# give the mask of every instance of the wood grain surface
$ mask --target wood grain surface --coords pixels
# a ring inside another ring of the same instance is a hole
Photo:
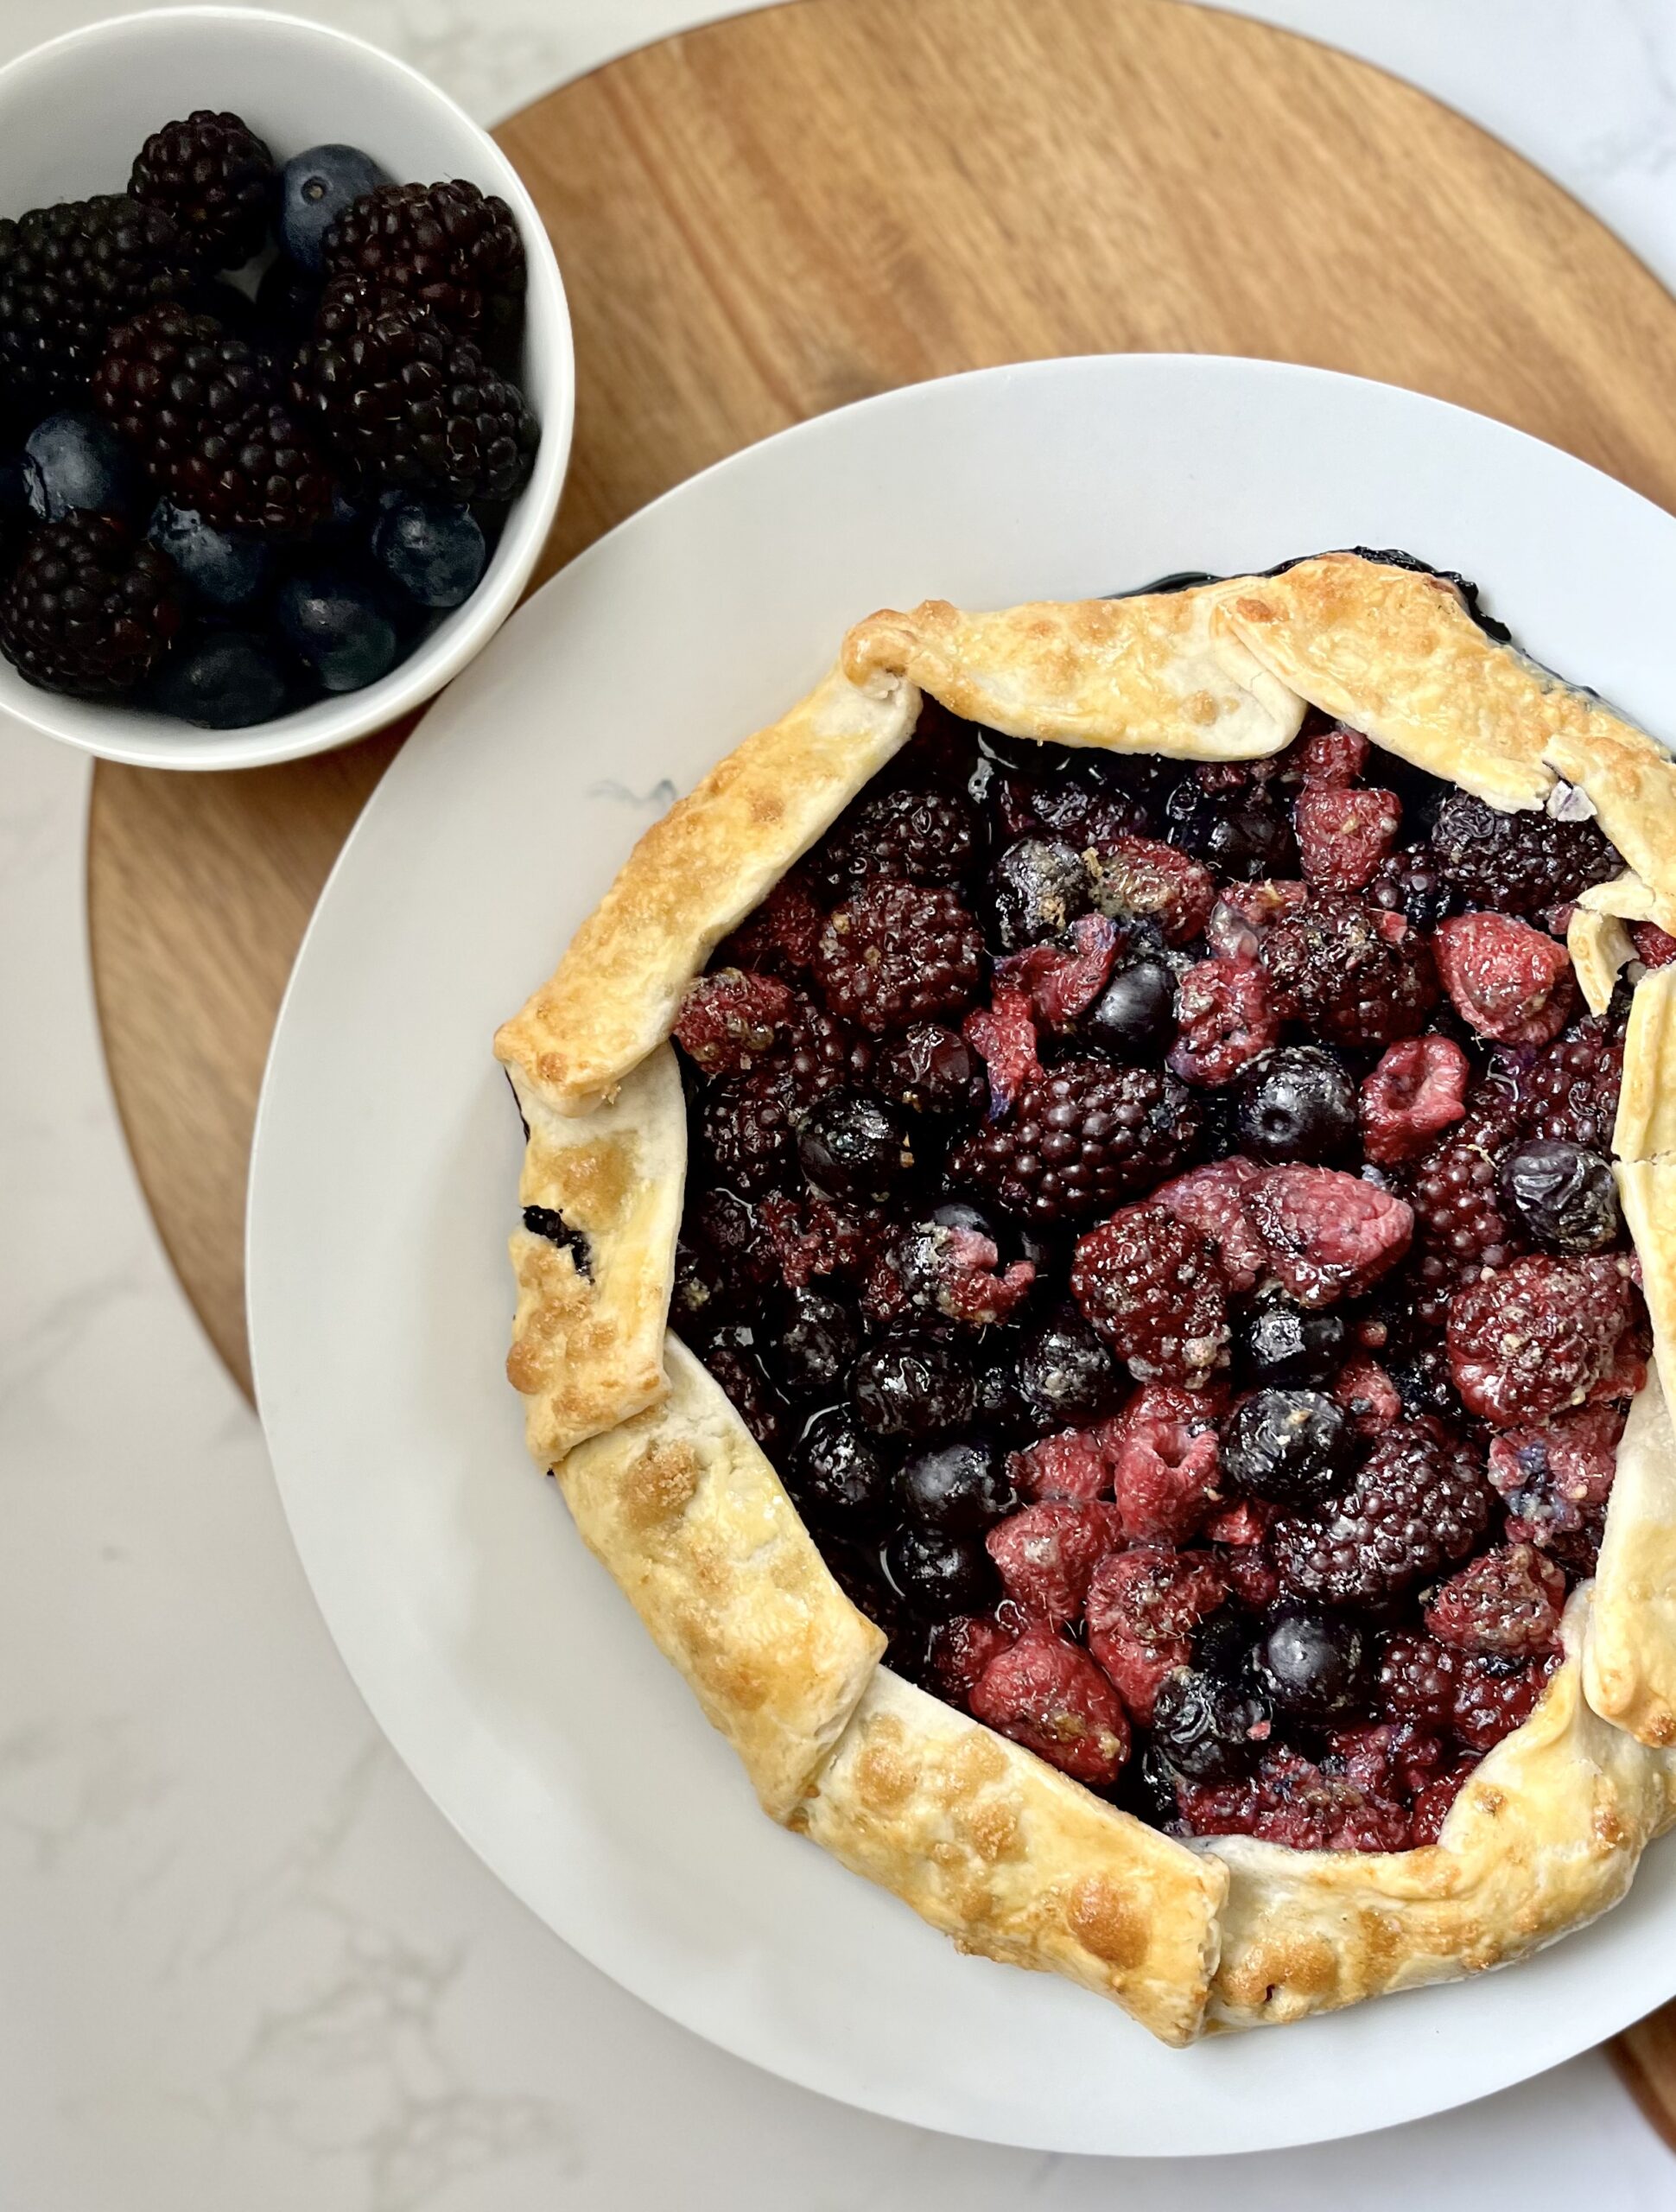
[[[1676,306],[1633,256],[1563,192],[1463,118],[1358,61],[1247,21],[1159,0],[803,0],[692,33],[620,60],[537,103],[499,130],[555,241],[575,316],[580,381],[575,455],[543,575],[645,501],[714,461],[802,418],[903,383],[1016,359],[1119,350],[1215,350],[1324,365],[1419,388],[1501,417],[1584,456],[1669,506],[1676,501]],[[112,1078],[141,1179],[187,1291],[227,1363],[247,1389],[241,1231],[251,1128],[266,1048],[293,955],[329,865],[404,732],[395,729],[346,753],[251,773],[195,778],[100,765],[90,817],[89,884],[95,979]],[[1619,2062],[1648,2115],[1676,2145],[1676,2008],[1621,2038]]]

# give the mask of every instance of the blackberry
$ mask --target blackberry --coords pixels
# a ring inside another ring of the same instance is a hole
[[[1419,1228],[1417,1255],[1413,1266],[1421,1319],[1440,1326],[1448,1297],[1457,1285],[1475,1279],[1485,1268],[1501,1268],[1521,1248],[1525,1239],[1503,1211],[1499,1194],[1499,1162],[1518,1132],[1510,1094],[1493,1084],[1481,1090],[1461,1123],[1432,1147],[1417,1166],[1409,1191]]]
[[[1171,1174],[1190,1154],[1199,1133],[1199,1110],[1191,1091],[1173,1076],[1155,1068],[1116,1066],[1101,1059],[1066,1059],[1025,1080],[1008,1116],[975,1130],[955,1147],[948,1161],[950,1180],[986,1190],[1007,1212],[1043,1224],[1086,1218]]]
[[[45,690],[87,697],[110,696],[131,690],[157,666],[182,620],[177,574],[168,556],[111,517],[76,510],[38,531],[0,594],[0,650],[29,683]]]
[[[189,289],[197,274],[192,251],[169,214],[123,195],[105,195],[29,212],[20,218],[0,219],[0,365],[16,398],[41,402],[83,386],[98,360],[107,331],[151,304],[179,298]]]
[[[1621,872],[1622,861],[1594,820],[1561,821],[1541,811],[1501,812],[1469,793],[1457,790],[1444,801],[1432,834],[1432,848],[1438,868],[1454,893],[1466,906],[1527,918],[1535,917]]]
[[[431,310],[454,333],[500,345],[515,334],[522,318],[527,270],[523,244],[511,210],[499,196],[483,194],[475,185],[460,180],[431,184],[386,184],[359,198],[327,229],[321,244],[326,279],[346,276],[369,278],[409,303]]]
[[[1380,1604],[1426,1579],[1469,1553],[1487,1527],[1494,1499],[1476,1451],[1437,1421],[1424,1419],[1393,1423],[1376,1440],[1349,1490],[1317,1515],[1281,1517],[1270,1532],[1273,1559],[1287,1592],[1309,1601],[1332,1605]]]
[[[114,429],[138,450],[149,472],[177,507],[194,512],[211,526],[275,536],[302,536],[325,518],[332,505],[332,483],[327,470],[278,397],[272,364],[211,317],[165,303],[130,320],[111,334],[92,380],[94,402]]]
[[[1623,1039],[1601,1017],[1589,1015],[1578,1020],[1522,1066],[1509,1054],[1519,1128],[1526,1137],[1569,1141],[1591,1152],[1609,1152],[1623,1065]]]
[[[925,786],[906,786],[865,796],[842,816],[806,863],[814,875],[840,898],[855,883],[878,876],[930,886],[957,883],[969,873],[981,845],[981,824],[971,803],[955,793]]]
[[[337,280],[323,296],[314,339],[299,349],[292,372],[290,396],[300,416],[357,476],[376,485],[444,493],[459,501],[506,499],[520,487],[534,454],[539,430],[520,391],[491,368],[478,348],[422,306],[364,300],[358,280]]]
[[[1418,1630],[1404,1630],[1389,1636],[1380,1654],[1378,1701],[1380,1713],[1388,1719],[1415,1721],[1440,1734],[1451,1727],[1459,1668],[1459,1653]]]
[[[1532,1658],[1555,1648],[1565,1593],[1565,1580],[1560,1568],[1528,1542],[1502,1546],[1470,1560],[1444,1584],[1425,1610],[1427,1627],[1438,1640],[1472,1653],[1510,1658]]]
[[[721,1387],[756,1442],[765,1453],[774,1457],[789,1440],[791,1424],[788,1407],[762,1370],[753,1332],[748,1325],[727,1324],[715,1330],[696,1350],[707,1368]]]
[[[1429,932],[1448,911],[1451,903],[1451,889],[1430,846],[1419,843],[1387,855],[1363,895],[1368,905],[1403,916],[1416,930]]]
[[[1557,1662],[1557,1655],[1533,1662],[1470,1653],[1462,1659],[1453,1713],[1454,1728],[1462,1743],[1476,1751],[1488,1751],[1530,1717]]]
[[[863,1088],[869,1084],[874,1054],[873,1042],[813,1001],[803,1000],[797,1003],[785,1030],[784,1075],[796,1106],[806,1107],[837,1087]]]
[[[262,246],[276,183],[276,169],[270,149],[236,114],[199,108],[149,137],[134,163],[127,189],[131,197],[172,217],[181,234],[204,268],[234,267],[251,258]]]
[[[714,1084],[701,1096],[697,1115],[700,1154],[717,1180],[741,1194],[759,1195],[785,1184],[791,1160],[790,1113],[784,1084],[778,1071],[770,1069]]]
[[[1140,1379],[1201,1386],[1226,1358],[1228,1337],[1225,1281],[1208,1242],[1159,1206],[1137,1206],[1121,1212],[1078,1240],[1070,1274],[1073,1295],[1091,1325]]]
[[[882,880],[867,883],[829,917],[815,950],[815,975],[834,1013],[876,1034],[902,1028],[917,1020],[956,1014],[970,1004],[982,981],[985,963],[982,941],[974,921],[953,889]]]
[[[1419,1033],[1439,992],[1430,949],[1413,932],[1394,942],[1381,930],[1375,911],[1348,894],[1318,891],[1305,905],[1279,917],[1260,948],[1283,1018],[1300,1020],[1337,1044],[1378,1046]]]

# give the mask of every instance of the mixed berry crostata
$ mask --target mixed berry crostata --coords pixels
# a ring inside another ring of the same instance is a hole
[[[1524,658],[1463,584],[1397,556],[1343,553],[1126,598],[968,615],[940,602],[863,621],[816,693],[739,747],[645,836],[550,979],[497,1038],[528,1128],[511,1378],[525,1397],[530,1446],[778,1818],[894,1891],[966,1948],[1062,1974],[1118,2001],[1165,2040],[1304,2014],[1516,1959],[1616,1903],[1676,1798],[1676,1455],[1657,1369],[1676,1384],[1676,770],[1648,737]]]

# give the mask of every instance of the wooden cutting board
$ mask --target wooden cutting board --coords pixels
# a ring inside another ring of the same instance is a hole
[[[1023,358],[1122,350],[1226,351],[1323,365],[1415,387],[1493,414],[1578,453],[1667,505],[1676,505],[1676,305],[1628,251],[1566,194],[1501,144],[1433,100],[1358,61],[1253,22],[1161,0],[804,0],[704,29],[627,57],[536,103],[498,130],[555,240],[575,315],[580,381],[575,454],[543,575],[663,490],[743,445],[831,407],[918,378]],[[346,832],[405,734],[399,728],[341,754],[244,774],[187,778],[100,764],[92,786],[88,875],[95,982],[114,1087],[142,1182],[187,1293],[230,1368],[247,1389],[241,1231],[251,1129],[267,1044],[298,940]],[[1647,2111],[1676,2143],[1676,2013],[1624,2038],[1625,2069]]]

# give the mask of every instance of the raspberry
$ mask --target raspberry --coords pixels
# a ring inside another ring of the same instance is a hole
[[[1070,1272],[1072,1294],[1092,1326],[1141,1381],[1161,1380],[1197,1387],[1226,1360],[1228,1338],[1224,1281],[1208,1242],[1159,1206],[1128,1207],[1078,1240]]]
[[[1412,1818],[1412,1847],[1418,1848],[1434,1844],[1439,1840],[1444,1823],[1462,1787],[1478,1763],[1475,1754],[1457,1759],[1414,1794]]]
[[[1527,1542],[1495,1548],[1473,1560],[1446,1581],[1425,1610],[1426,1625],[1437,1639],[1471,1653],[1504,1657],[1531,1658],[1554,1647],[1565,1594],[1565,1577],[1559,1569]]]
[[[1376,1441],[1350,1490],[1312,1516],[1281,1517],[1270,1533],[1274,1558],[1285,1587],[1301,1598],[1335,1605],[1381,1603],[1470,1553],[1488,1524],[1493,1500],[1475,1450],[1435,1420],[1395,1422]]]
[[[981,982],[984,963],[982,939],[970,914],[953,890],[885,880],[868,883],[829,917],[816,949],[813,969],[833,1011],[873,1033],[902,1027],[920,1018],[949,1016],[968,1006]]]
[[[1623,1060],[1623,1042],[1602,1019],[1591,1015],[1582,1018],[1523,1068],[1515,1071],[1517,1117],[1521,1132],[1529,1137],[1565,1140],[1593,1151],[1609,1151],[1617,1108]]]
[[[1396,1631],[1387,1639],[1380,1660],[1379,1711],[1393,1719],[1413,1721],[1441,1732],[1451,1726],[1461,1661],[1454,1648],[1414,1629]]]
[[[1336,1727],[1328,1732],[1329,1764],[1334,1773],[1341,1772],[1370,1792],[1393,1798],[1408,1796],[1434,1777],[1443,1764],[1444,1751],[1438,1734],[1411,1720]]]
[[[759,1195],[784,1182],[791,1160],[790,1107],[781,1071],[760,1068],[749,1075],[721,1081],[707,1090],[698,1103],[698,1129],[701,1154],[717,1180],[744,1195]]]
[[[1030,1629],[1008,1649],[993,1659],[973,1687],[969,1702],[973,1715],[1087,1785],[1105,1788],[1115,1781],[1129,1754],[1130,1726],[1116,1691],[1085,1652],[1058,1637],[1050,1628]]]
[[[1320,891],[1304,906],[1279,918],[1260,949],[1282,1018],[1299,1020],[1335,1042],[1377,1046],[1418,1033],[1438,992],[1428,947],[1411,933],[1397,940],[1387,935],[1377,913],[1343,892]]]
[[[1561,821],[1540,811],[1501,812],[1458,789],[1445,798],[1432,834],[1432,849],[1445,879],[1466,904],[1506,914],[1534,916],[1618,874],[1623,863],[1593,820]]]
[[[1400,1851],[1408,1847],[1412,1824],[1406,1808],[1396,1801],[1374,1793],[1346,1774],[1336,1774],[1282,1746],[1264,1754],[1253,1775],[1228,1783],[1197,1783],[1178,1779],[1176,1792],[1181,1819],[1194,1835],[1245,1834],[1301,1850]]]
[[[1288,758],[1301,775],[1305,785],[1344,786],[1357,783],[1365,768],[1369,746],[1366,737],[1339,722],[1323,729],[1313,730],[1299,737]]]
[[[1375,908],[1404,917],[1415,929],[1428,931],[1433,929],[1450,905],[1450,892],[1428,845],[1415,845],[1393,852],[1384,859],[1367,890],[1367,901]]]
[[[1349,892],[1362,889],[1372,880],[1393,847],[1402,815],[1395,793],[1377,788],[1341,786],[1319,783],[1306,785],[1295,804],[1294,823],[1305,877],[1313,885]]]
[[[1628,926],[1637,958],[1648,969],[1658,969],[1676,961],[1676,937],[1673,937],[1651,922],[1635,922]]]
[[[1334,1401],[1346,1409],[1357,1433],[1367,1438],[1375,1437],[1403,1414],[1404,1402],[1389,1374],[1379,1363],[1363,1356],[1347,1361],[1333,1386]]]
[[[886,1232],[886,1221],[877,1207],[848,1208],[815,1192],[800,1199],[776,1192],[762,1198],[754,1215],[762,1234],[752,1240],[759,1251],[764,1246],[788,1287],[802,1287],[819,1277],[835,1276],[853,1284],[863,1281],[876,1261]],[[716,1192],[700,1199],[700,1206],[724,1198],[751,1218],[730,1193]]]
[[[768,976],[724,967],[698,978],[685,994],[674,1026],[674,1037],[694,1065],[707,1075],[746,1072],[773,1047],[794,1007],[793,995],[784,983]]]
[[[1118,1634],[1154,1647],[1187,1637],[1226,1603],[1228,1592],[1224,1573],[1214,1556],[1207,1552],[1178,1551],[1155,1545],[1144,1545],[1101,1559],[1091,1580],[1084,1609],[1091,1646],[1098,1657],[1097,1638]]]
[[[1278,1600],[1280,1589],[1279,1579],[1265,1541],[1242,1545],[1228,1545],[1216,1553],[1235,1601],[1249,1611],[1264,1612]]]
[[[1438,967],[1446,990],[1460,1015],[1479,1033],[1505,1043],[1533,1046],[1546,1044],[1562,1029],[1576,998],[1576,983],[1568,953],[1561,943],[1525,923],[1501,914],[1476,912],[1440,922],[1432,940]]]
[[[1313,1309],[1361,1294],[1401,1259],[1412,1239],[1414,1216],[1408,1204],[1356,1177],[1335,1169],[1291,1164],[1272,1169],[1253,1190],[1248,1203],[1251,1223],[1266,1247],[1273,1275],[1297,1303]]]
[[[1009,1116],[964,1138],[949,1158],[949,1179],[988,1191],[1008,1212],[1045,1224],[1087,1217],[1171,1172],[1196,1142],[1200,1121],[1191,1094],[1176,1078],[1153,1068],[1122,1066],[1092,1058],[1063,1060],[1024,1084]]]
[[[1044,1073],[1038,1055],[1038,1038],[1027,993],[998,980],[990,1007],[970,1012],[961,1027],[963,1039],[985,1064],[992,1116],[1000,1117],[1010,1109],[1025,1084]]]
[[[1235,1154],[1197,1167],[1154,1189],[1149,1203],[1160,1206],[1205,1238],[1214,1250],[1230,1289],[1237,1294],[1252,1291],[1267,1267],[1267,1250],[1250,1219],[1249,1201],[1253,1191],[1263,1181],[1266,1171],[1243,1155]]]
[[[1257,958],[1263,941],[1277,920],[1308,902],[1309,887],[1301,881],[1268,879],[1252,883],[1224,883],[1206,925],[1205,937],[1209,951],[1217,957],[1251,960]]]
[[[1197,1533],[1218,1502],[1221,1459],[1215,1393],[1187,1391],[1168,1384],[1151,1383],[1140,1389],[1106,1427],[1114,1493],[1127,1539],[1134,1543],[1180,1543]]]
[[[1005,957],[996,964],[996,981],[1025,994],[1033,1014],[1048,1030],[1065,1031],[1099,996],[1111,974],[1121,941],[1116,925],[1103,914],[1080,916],[1070,930],[1070,942],[1040,944]]]
[[[1558,1653],[1532,1662],[1516,1662],[1478,1655],[1465,1655],[1460,1663],[1452,1719],[1455,1732],[1463,1744],[1477,1752],[1488,1751],[1530,1717],[1559,1660]]]
[[[1645,1376],[1636,1342],[1639,1298],[1622,1262],[1615,1257],[1572,1258],[1534,1255],[1519,1259],[1458,1291],[1450,1306],[1447,1338],[1452,1380],[1469,1409],[1500,1427],[1524,1427],[1595,1398],[1633,1394]]]
[[[825,919],[801,878],[790,874],[779,881],[717,951],[715,961],[749,970],[765,970],[784,976],[798,976],[809,969]]]
[[[1227,1084],[1240,1070],[1273,1046],[1279,1032],[1263,968],[1252,960],[1212,959],[1189,968],[1178,984],[1176,1008],[1179,1035],[1167,1058],[1171,1070],[1184,1080],[1204,1087]]]
[[[875,1319],[890,1325],[909,1311],[936,1313],[968,1327],[985,1327],[1006,1321],[1029,1294],[1037,1274],[1032,1262],[1019,1260],[1002,1268],[997,1247],[989,1236],[974,1229],[927,1220],[909,1230],[881,1259],[869,1283],[865,1302]]]
[[[927,1659],[930,1684],[948,1703],[967,1707],[973,1688],[989,1663],[1017,1642],[1019,1629],[995,1616],[961,1616],[937,1624],[928,1641]]]
[[[1111,1494],[1114,1472],[1113,1443],[1107,1424],[1087,1429],[1063,1429],[1009,1456],[1007,1475],[1017,1492],[1034,1503],[1047,1500],[1084,1503]]]
[[[1115,1632],[1095,1638],[1090,1634],[1089,1649],[1133,1720],[1143,1726],[1152,1725],[1159,1690],[1168,1675],[1190,1664],[1193,1647],[1185,1637],[1153,1646]]]
[[[1175,846],[1126,833],[1094,847],[1090,855],[1095,902],[1101,912],[1119,921],[1149,920],[1156,924],[1171,946],[1185,944],[1203,932],[1216,899],[1216,880],[1209,869]]]
[[[1009,1598],[1036,1620],[1065,1625],[1081,1618],[1090,1580],[1099,1560],[1119,1546],[1123,1532],[1116,1507],[1108,1503],[1046,1501],[1026,1507],[991,1529],[984,1541]]]
[[[1489,1464],[1489,1478],[1527,1539],[1546,1550],[1592,1527],[1609,1499],[1616,1473],[1616,1451],[1626,1418],[1622,1406],[1608,1403],[1588,1406],[1538,1427],[1504,1429],[1491,1440]]]
[[[1472,1071],[1465,1054],[1455,1041],[1436,1034],[1402,1040],[1388,1047],[1362,1086],[1359,1111],[1366,1158],[1384,1166],[1417,1157],[1444,1128],[1460,1121],[1465,1111],[1465,1090]]]
[[[980,849],[981,823],[969,801],[955,793],[927,787],[905,787],[862,795],[829,830],[806,865],[840,897],[848,885],[875,878],[888,878],[923,885],[954,885],[970,873]]]

